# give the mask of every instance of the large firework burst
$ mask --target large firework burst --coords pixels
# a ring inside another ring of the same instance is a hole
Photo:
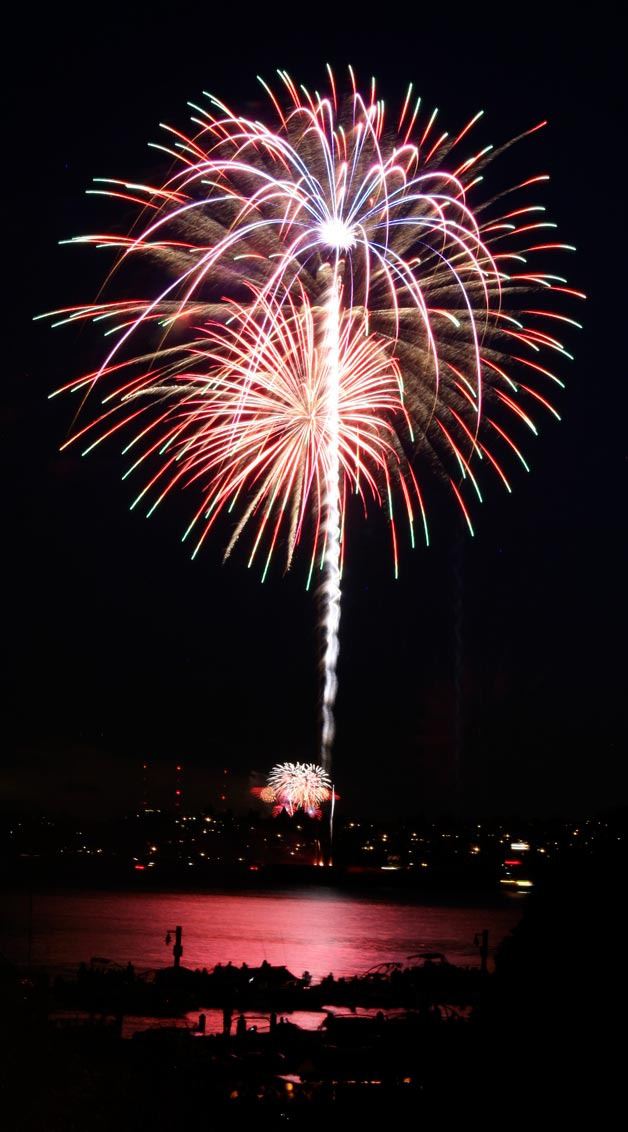
[[[296,301],[289,295],[281,305],[259,294],[255,306],[232,304],[232,318],[227,325],[207,321],[193,342],[186,341],[177,353],[186,352],[187,364],[179,374],[157,373],[157,366],[124,391],[120,406],[126,414],[142,414],[144,401],[152,411],[156,400],[161,404],[158,417],[150,422],[150,445],[163,456],[156,472],[137,499],[151,498],[150,514],[174,486],[192,481],[203,484],[201,503],[184,537],[203,526],[192,553],[195,557],[218,516],[243,494],[242,510],[224,554],[228,556],[250,518],[260,509],[264,511],[248,561],[251,566],[269,523],[271,532],[262,576],[269,568],[273,549],[283,531],[290,556],[312,509],[319,518],[327,480],[330,445],[328,412],[329,358],[316,339],[319,312],[302,292]],[[381,484],[390,492],[399,472],[397,451],[403,453],[401,438],[410,431],[398,363],[375,333],[365,336],[348,313],[339,328],[337,366],[339,459],[344,477],[367,506],[369,497],[381,499]],[[320,524],[314,535],[309,574],[311,578],[321,540]]]
[[[267,87],[276,121],[271,125],[233,113],[215,98],[195,108],[191,134],[167,128],[173,144],[163,147],[176,164],[161,186],[109,181],[95,189],[140,207],[132,233],[77,238],[118,252],[117,268],[141,256],[150,263],[150,294],[91,304],[62,312],[62,321],[102,321],[114,340],[100,367],[64,388],[102,394],[103,410],[67,442],[85,438],[85,451],[124,430],[131,473],[145,476],[135,502],[153,510],[175,486],[195,485],[201,495],[186,536],[195,534],[195,552],[222,511],[235,515],[227,553],[248,526],[252,528],[251,560],[263,546],[264,572],[279,542],[289,563],[296,545],[311,530],[310,575],[317,561],[322,570],[324,688],[321,762],[328,768],[333,740],[342,545],[347,492],[355,491],[387,510],[395,566],[398,570],[398,512],[406,516],[409,541],[414,543],[417,516],[428,542],[425,478],[437,467],[472,531],[468,493],[482,499],[478,468],[485,465],[511,490],[502,456],[514,454],[527,469],[518,433],[536,430],[534,409],[559,416],[547,393],[562,382],[542,355],[569,357],[554,328],[574,321],[562,311],[563,296],[577,294],[544,266],[546,253],[570,249],[549,237],[543,207],[525,196],[547,176],[526,177],[506,192],[482,200],[484,166],[496,156],[490,145],[459,153],[481,115],[477,114],[454,135],[436,128],[437,113],[424,114],[410,87],[396,120],[390,123],[373,81],[366,96],[358,91],[350,70],[352,90],[339,101],[332,73],[327,97],[300,89],[282,72],[282,97]],[[533,291],[541,291],[551,302],[531,301]]]

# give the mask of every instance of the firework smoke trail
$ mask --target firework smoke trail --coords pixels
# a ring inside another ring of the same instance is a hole
[[[339,632],[341,601],[341,585],[340,554],[341,522],[340,509],[341,501],[339,443],[339,390],[340,368],[339,346],[340,328],[340,281],[337,263],[332,270],[332,277],[325,305],[324,360],[326,379],[326,437],[324,519],[325,532],[324,553],[324,575],[321,591],[323,611],[323,632],[324,648],[322,660],[323,683],[322,696],[322,724],[320,761],[325,771],[330,772],[335,729],[334,709],[337,690],[337,665],[339,653]]]

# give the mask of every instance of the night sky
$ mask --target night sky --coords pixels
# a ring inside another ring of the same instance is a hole
[[[72,421],[72,399],[47,400],[47,393],[98,359],[98,337],[31,321],[41,311],[94,298],[109,261],[105,253],[57,246],[59,240],[121,222],[121,209],[85,192],[93,176],[149,178],[164,166],[145,143],[159,140],[159,121],[187,126],[187,104],[207,88],[241,108],[261,98],[254,76],[282,66],[307,85],[321,86],[327,60],[339,72],[350,61],[364,80],[376,73],[385,98],[398,100],[409,80],[452,130],[481,108],[487,112],[477,138],[498,143],[547,117],[551,127],[486,171],[501,180],[551,171],[552,185],[541,196],[563,239],[579,249],[565,264],[571,283],[591,296],[574,314],[586,327],[567,339],[576,357],[559,403],[563,423],[539,415],[540,435],[526,446],[533,473],[514,472],[512,497],[486,478],[486,503],[475,511],[476,539],[470,539],[452,505],[434,520],[434,546],[403,554],[400,581],[393,579],[385,520],[352,523],[343,590],[335,778],[347,809],[392,815],[427,811],[573,813],[627,801],[623,735],[625,540],[625,311],[624,69],[609,7],[596,6],[597,26],[547,21],[546,6],[525,5],[517,22],[504,23],[503,8],[469,8],[465,17],[399,14],[399,7],[381,8],[377,24],[337,14],[337,6],[296,7],[290,17],[274,5],[253,19],[228,8],[114,4],[13,23],[3,143],[7,166],[2,185],[5,300],[1,453],[5,494],[3,729],[9,803],[94,813],[139,802],[142,760],[185,766],[191,803],[215,798],[217,772],[230,768],[235,804],[243,800],[250,773],[280,759],[315,758],[318,734],[317,615],[302,556],[286,578],[279,562],[263,586],[241,551],[223,567],[218,536],[193,563],[179,540],[195,502],[191,493],[176,496],[149,521],[128,509],[133,489],[120,481],[124,463],[114,442],[87,458],[57,452]]]

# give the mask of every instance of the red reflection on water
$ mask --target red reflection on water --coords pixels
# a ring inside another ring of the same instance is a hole
[[[348,894],[319,887],[281,892],[251,892],[234,894],[49,892],[33,895],[30,944],[33,963],[59,967],[100,956],[141,968],[160,967],[172,964],[171,949],[164,944],[165,932],[175,924],[183,925],[183,965],[194,968],[212,967],[219,962],[257,966],[265,959],[274,966],[284,964],[297,976],[307,969],[316,980],[332,970],[336,977],[363,972],[380,961],[403,960],[421,950],[443,951],[453,962],[479,963],[474,936],[487,927],[492,950],[521,917],[522,906],[513,904],[470,906],[418,903],[406,898]],[[29,908],[25,898],[11,907],[2,932],[2,950],[16,962],[25,962],[29,933]]]

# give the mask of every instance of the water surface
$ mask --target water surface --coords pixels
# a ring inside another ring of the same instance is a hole
[[[285,964],[295,975],[307,970],[317,980],[331,971],[338,977],[363,972],[380,962],[403,961],[412,954],[424,950],[443,951],[452,962],[477,965],[479,958],[473,937],[484,928],[489,930],[491,951],[520,919],[524,905],[516,899],[436,902],[433,897],[395,893],[355,894],[318,886],[284,891],[188,893],[62,891],[22,894],[4,895],[0,950],[11,961],[39,965],[62,969],[97,956],[142,969],[166,966],[172,962],[171,948],[165,945],[166,932],[183,925],[183,964],[192,968],[212,967],[219,962],[258,966],[264,959],[274,965]]]

